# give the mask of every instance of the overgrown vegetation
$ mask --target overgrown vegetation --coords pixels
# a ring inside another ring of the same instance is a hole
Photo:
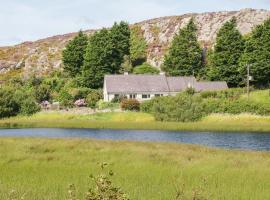
[[[144,102],[141,106],[141,110],[145,112],[152,113],[157,121],[177,121],[182,122],[193,121],[197,121],[208,115],[215,113],[224,114],[222,113],[232,114],[236,114],[247,113],[261,115],[270,115],[270,99],[268,103],[264,103],[253,101],[246,99],[240,97],[244,94],[244,89],[229,89],[231,90],[219,91],[207,91],[200,94],[194,94],[185,92],[180,94],[175,97],[164,97],[156,98],[152,100]]]

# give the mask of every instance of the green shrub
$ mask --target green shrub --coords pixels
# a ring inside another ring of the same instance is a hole
[[[57,99],[60,103],[61,106],[68,107],[73,107],[74,100],[71,94],[64,88],[59,92],[58,98],[57,96]]]
[[[22,88],[18,90],[14,88],[10,87],[6,87],[4,88],[0,88],[0,118],[15,116],[19,114],[26,115],[31,115],[39,111],[40,110],[40,106],[36,103],[36,101],[32,92],[27,90],[26,88]]]
[[[40,106],[36,103],[35,99],[30,97],[31,98],[27,98],[21,102],[20,109],[20,114],[25,115],[32,115],[40,111],[41,110]]]
[[[217,91],[204,91],[200,93],[202,98],[206,99],[207,98],[216,98],[217,96]]]
[[[138,100],[134,99],[125,99],[123,100],[122,100],[121,104],[121,108],[122,110],[135,111],[139,111],[140,109],[140,104]]]
[[[37,89],[33,90],[35,91],[35,98],[37,101],[37,102],[41,103],[43,101],[50,101],[51,99],[51,91],[50,86],[43,84],[41,85],[35,88]]]
[[[19,111],[20,107],[18,103],[14,97],[14,88],[6,88],[8,87],[2,88],[0,86],[0,118],[9,117],[17,115]]]
[[[86,100],[87,106],[94,109],[95,108],[98,106],[97,104],[100,99],[102,99],[102,92],[101,94],[100,90],[91,90],[89,94],[87,95]]]
[[[202,102],[202,98],[200,96],[194,95],[190,95],[185,93],[181,93],[175,97],[162,97],[155,101],[154,101],[152,110],[154,114],[155,119],[159,121],[168,121],[187,122],[200,120],[202,117],[206,115]]]
[[[16,99],[18,106],[19,104],[19,110],[18,114],[27,115],[31,115],[41,110],[40,106],[37,103],[35,99],[34,94],[30,91],[25,90],[27,89],[21,89],[23,90],[19,90],[15,91],[14,95],[15,101]]]
[[[111,109],[109,110],[111,110],[119,108],[119,104],[118,103],[106,102],[102,100],[98,101],[97,105],[99,110]]]
[[[88,94],[92,92],[92,90],[88,88],[70,88],[68,91],[71,96],[72,96],[74,102],[75,101],[79,99],[87,99],[85,98],[89,95]]]
[[[208,99],[204,101],[204,106],[207,113],[221,113],[236,114],[247,113],[261,115],[270,115],[270,108],[269,104],[264,104],[246,100],[247,99],[238,99],[234,100],[224,99]]]
[[[157,103],[158,103],[159,98],[160,98],[162,97],[158,97],[156,98],[142,102],[140,106],[140,110],[143,112],[148,113],[152,113],[153,115],[154,111],[154,104]],[[166,98],[165,96],[164,98]]]
[[[241,95],[245,93],[245,89],[243,88],[232,88],[234,89],[230,89],[219,91],[217,91],[217,96],[215,97],[219,98],[228,99],[226,98],[234,99],[238,99]]]
[[[156,68],[147,63],[145,63],[141,65],[134,68],[133,71],[134,74],[159,74],[160,71]]]

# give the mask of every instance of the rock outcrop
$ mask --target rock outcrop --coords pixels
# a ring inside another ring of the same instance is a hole
[[[181,27],[185,26],[192,16],[194,17],[198,27],[198,38],[202,46],[209,47],[214,45],[216,36],[218,31],[224,23],[234,17],[236,17],[238,22],[238,28],[242,34],[250,33],[254,27],[262,23],[270,17],[270,11],[264,10],[245,9],[240,11],[220,12],[214,12],[198,14],[196,13],[178,16],[164,17],[145,21],[135,24],[140,27],[148,44],[148,62],[158,68],[162,64],[164,55],[168,49],[173,37]],[[75,33],[69,33],[71,34],[60,35],[32,42],[27,42],[11,47],[0,47],[0,73],[4,73],[16,69],[20,69],[25,77],[29,76],[30,74],[41,75],[47,74],[54,70],[62,67],[61,60],[61,53],[66,44],[77,34]],[[94,30],[84,31],[89,35],[94,32]]]

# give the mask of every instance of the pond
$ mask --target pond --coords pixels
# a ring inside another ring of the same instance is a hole
[[[229,149],[243,149],[247,150],[270,151],[270,133],[233,133],[199,132],[186,132],[156,131],[134,130],[109,130],[87,129],[68,129],[40,128],[38,129],[0,129],[0,137],[36,137],[59,138],[89,138],[105,140],[115,140],[138,141],[165,142],[181,143],[202,145],[212,147],[224,148]]]

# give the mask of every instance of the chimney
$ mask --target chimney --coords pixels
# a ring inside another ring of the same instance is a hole
[[[124,72],[124,75],[129,75],[129,73],[128,72]]]

